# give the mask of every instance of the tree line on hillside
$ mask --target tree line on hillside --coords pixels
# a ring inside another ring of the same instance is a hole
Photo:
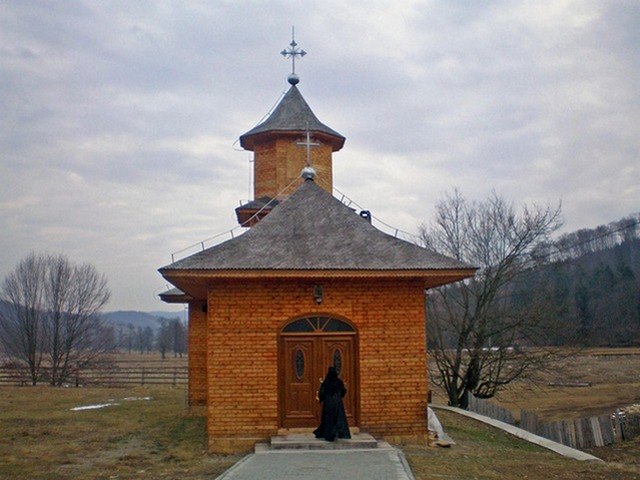
[[[640,238],[640,212],[592,229],[582,229],[561,235],[558,239],[540,243],[536,254],[542,257],[547,257],[555,263],[568,261],[606,250],[611,250],[622,244],[629,244]]]
[[[640,240],[637,229],[630,228],[624,238],[617,244],[600,244],[607,246],[585,248],[585,244],[581,244],[582,255],[555,262],[531,272],[530,278],[523,281],[519,287],[522,292],[526,292],[531,283],[546,282],[549,295],[546,300],[549,307],[553,309],[557,323],[563,326],[565,335],[549,337],[549,344],[562,345],[567,342],[566,333],[570,333],[575,344],[585,346],[623,347],[640,345]]]

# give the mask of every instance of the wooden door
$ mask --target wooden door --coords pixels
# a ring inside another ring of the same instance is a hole
[[[351,426],[355,426],[356,396],[355,373],[354,340],[354,336],[331,336],[326,338],[320,338],[319,343],[321,344],[322,358],[321,366],[322,370],[322,376],[326,375],[329,366],[334,366],[345,385],[347,392],[343,400],[348,421]]]
[[[355,427],[357,420],[357,383],[355,335],[319,335],[294,335],[281,337],[280,376],[280,395],[281,427],[286,428],[314,427],[320,424],[321,404],[317,398],[317,392],[329,366],[335,366],[347,390],[344,402],[349,424]]]
[[[314,338],[296,337],[288,338],[284,337],[283,342],[284,361],[283,370],[284,376],[283,380],[284,388],[281,394],[281,399],[284,417],[282,423],[285,428],[309,426],[316,422],[317,415],[316,396],[318,379],[315,361],[317,354],[316,342]]]

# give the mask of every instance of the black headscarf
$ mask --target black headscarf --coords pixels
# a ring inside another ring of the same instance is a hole
[[[322,385],[323,391],[326,395],[331,395],[341,391],[343,387],[343,383],[339,378],[335,367],[331,366],[328,370],[327,374],[324,380]]]

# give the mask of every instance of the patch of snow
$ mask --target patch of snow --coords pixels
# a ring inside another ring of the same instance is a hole
[[[106,404],[101,404],[82,406],[75,407],[70,409],[72,411],[77,411],[95,409],[105,408],[106,407],[119,405],[119,403],[104,403]]]
[[[117,403],[115,399],[108,399],[107,402],[108,403],[74,407],[69,410],[73,411],[77,411],[103,408],[111,406],[117,406],[121,403]],[[126,397],[121,400],[124,401],[148,401],[152,400],[152,397]]]

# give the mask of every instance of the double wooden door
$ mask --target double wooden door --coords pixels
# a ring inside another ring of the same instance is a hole
[[[335,366],[348,392],[343,400],[350,426],[355,426],[357,422],[357,380],[355,335],[336,334],[314,335],[299,335],[282,335],[280,349],[280,409],[281,427],[289,428],[313,427],[319,425],[321,409],[321,404],[317,398],[318,389],[330,366]]]

